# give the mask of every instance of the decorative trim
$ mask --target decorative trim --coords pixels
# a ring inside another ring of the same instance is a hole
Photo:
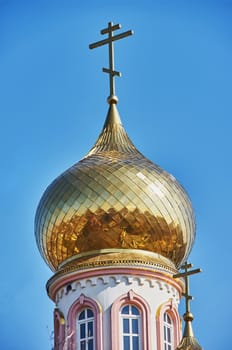
[[[164,321],[163,323],[164,314],[167,312],[171,319],[173,323],[173,336],[174,344],[173,349],[177,349],[176,348],[180,341],[181,336],[180,331],[180,319],[178,311],[176,306],[172,299],[168,300],[170,301],[161,304],[157,311],[156,316],[157,337],[157,350],[164,350],[164,341],[163,343],[164,335]]]
[[[51,299],[57,302],[61,299],[61,293],[63,296],[66,292],[66,289],[61,289],[70,284],[73,288],[69,292],[76,290],[79,284],[83,288],[85,288],[87,281],[93,286],[97,284],[98,278],[101,278],[104,284],[108,284],[110,278],[120,278],[125,275],[130,275],[132,280],[138,280],[138,284],[141,285],[145,283],[145,281],[149,281],[150,287],[154,287],[155,284],[158,284],[160,289],[166,289],[168,293],[172,293],[172,295],[179,294],[177,297],[180,299],[183,287],[181,280],[174,280],[170,274],[153,271],[140,269],[126,268],[110,268],[100,269],[85,271],[77,271],[71,275],[66,275],[59,279],[54,281],[49,287],[49,295]],[[120,281],[116,281],[116,284],[120,283]],[[122,275],[120,276],[114,276],[116,275]],[[59,295],[57,294],[59,290]]]
[[[152,252],[144,250],[138,249],[101,249],[78,254],[71,257],[67,259],[59,265],[58,271],[48,280],[47,284],[47,288],[48,294],[51,285],[57,280],[61,278],[65,275],[70,275],[78,271],[90,270],[113,267],[119,268],[124,267],[129,267],[140,268],[153,271],[158,271],[162,273],[167,273],[171,275],[175,274],[178,272],[173,262],[167,258],[159,254]]]
[[[173,268],[171,268],[163,264],[146,261],[145,263],[142,259],[125,259],[120,259],[116,260],[99,261],[84,263],[80,263],[76,265],[73,265],[65,267],[60,270],[57,271],[48,281],[48,287],[53,281],[55,279],[72,272],[77,270],[83,270],[101,267],[105,266],[106,267],[110,266],[112,267],[117,266],[115,267],[124,266],[137,266],[145,268],[149,268],[153,270],[168,271],[168,272],[173,274],[177,272],[177,270]]]
[[[67,329],[72,335],[68,341],[67,348],[67,349],[72,350],[77,350],[76,341],[77,337],[76,332],[76,322],[77,314],[83,309],[88,307],[91,308],[94,314],[94,335],[95,349],[102,349],[102,311],[100,305],[94,300],[85,296],[84,294],[81,294],[79,298],[72,304],[69,310],[67,318]]]
[[[63,315],[57,307],[55,310],[54,308],[54,350],[62,350],[63,348],[64,343],[65,339],[65,320]]]
[[[151,338],[150,317],[151,313],[150,308],[146,301],[132,290],[129,291],[129,292],[123,295],[116,299],[111,308],[111,350],[117,350],[121,349],[120,342],[120,311],[121,307],[125,304],[129,304],[137,306],[141,312],[142,332],[142,350],[152,349],[151,348],[150,340]]]
[[[166,267],[169,266],[175,267],[174,263],[168,258],[164,256],[154,252],[140,249],[110,248],[105,249],[95,250],[80,253],[72,256],[68,258],[64,261],[58,266],[58,270],[60,270],[65,266],[70,264],[68,263],[78,263],[78,261],[82,259],[80,258],[92,257],[97,256],[97,257],[101,256],[101,262],[103,256],[104,261],[108,260],[108,256],[113,254],[117,254],[118,258],[120,256],[121,258],[115,260],[121,260],[126,258],[128,261],[128,257],[130,256],[129,260],[130,259],[136,259],[136,256],[139,261],[143,261],[148,260],[145,258],[149,258],[150,263],[155,261]],[[95,261],[96,263],[96,258]]]

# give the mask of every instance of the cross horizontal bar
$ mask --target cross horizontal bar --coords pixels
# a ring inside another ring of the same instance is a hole
[[[173,275],[173,278],[187,277],[187,276],[202,272],[202,270],[200,269],[196,269],[194,270],[185,272],[181,273],[180,273]]]
[[[113,71],[109,69],[105,68],[101,69],[103,70],[103,72],[111,74],[111,75],[121,77],[121,72],[115,71],[114,69]]]
[[[101,34],[106,34],[113,31],[120,29],[121,29],[121,25],[119,24],[115,24],[117,25],[110,26],[100,31]],[[113,23],[109,23],[109,25],[111,24]]]
[[[193,300],[194,298],[190,295],[185,294],[187,293],[182,293],[182,297],[183,296],[189,300]]]
[[[112,37],[113,38],[108,38],[94,43],[89,45],[89,48],[92,49],[96,48],[97,47],[102,46],[106,44],[108,44],[113,41],[115,41],[128,36],[133,35],[133,31],[131,30],[125,32]]]

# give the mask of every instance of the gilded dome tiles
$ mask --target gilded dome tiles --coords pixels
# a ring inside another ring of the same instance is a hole
[[[157,253],[170,259],[178,267],[190,252],[193,243],[195,232],[195,225],[193,211],[186,192],[173,176],[169,174],[143,156],[133,145],[122,126],[116,107],[113,103],[109,109],[108,115],[103,130],[94,146],[84,158],[57,178],[48,188],[45,192],[38,207],[35,224],[37,241],[40,251],[51,268],[56,270],[60,264],[74,255],[100,249],[141,249]]]

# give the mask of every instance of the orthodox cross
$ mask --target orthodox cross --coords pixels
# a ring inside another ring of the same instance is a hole
[[[117,76],[121,77],[121,73],[115,70],[114,67],[114,41],[124,38],[133,34],[133,30],[129,30],[123,33],[114,36],[114,31],[120,29],[121,25],[119,24],[113,25],[113,23],[109,21],[108,26],[108,27],[100,31],[101,35],[108,34],[108,38],[91,44],[89,46],[90,50],[107,44],[109,45],[109,68],[103,68],[103,72],[107,73],[109,74],[110,90],[110,95],[108,99],[109,103],[111,101],[117,102],[117,98],[115,96],[115,84],[114,77]]]
[[[180,268],[182,270],[184,270],[184,272],[181,272],[177,274],[173,275],[173,278],[184,278],[185,282],[185,293],[183,293],[184,298],[185,296],[186,313],[190,313],[190,300],[194,299],[193,298],[190,294],[189,280],[189,276],[197,273],[202,272],[202,270],[201,269],[189,270],[190,269],[194,266],[186,261]]]

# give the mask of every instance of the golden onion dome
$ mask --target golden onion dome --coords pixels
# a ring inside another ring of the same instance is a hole
[[[185,191],[175,178],[142,155],[131,142],[122,125],[116,106],[116,100],[111,100],[105,124],[101,133],[96,143],[86,156],[58,177],[47,189],[43,195],[38,207],[35,220],[35,231],[38,247],[45,260],[53,270],[57,270],[60,264],[79,254],[105,249],[138,249],[157,253],[171,260],[177,268],[187,257],[190,252],[195,237],[195,222],[191,203]]]

